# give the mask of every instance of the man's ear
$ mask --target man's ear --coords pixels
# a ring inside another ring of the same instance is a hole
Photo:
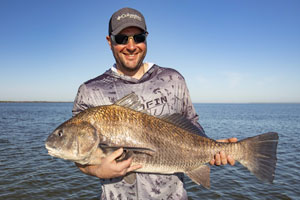
[[[111,49],[112,49],[112,42],[110,36],[106,36],[106,39]]]

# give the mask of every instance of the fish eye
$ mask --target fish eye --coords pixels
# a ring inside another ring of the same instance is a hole
[[[61,130],[59,130],[57,134],[60,138],[61,137],[63,136],[63,131]]]

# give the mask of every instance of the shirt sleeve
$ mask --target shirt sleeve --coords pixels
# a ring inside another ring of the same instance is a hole
[[[89,104],[89,95],[86,87],[85,84],[82,84],[79,88],[75,99],[74,102],[72,112],[73,117],[82,111],[90,107]]]
[[[199,119],[199,118],[198,114],[197,114],[193,104],[191,100],[190,94],[185,82],[184,83],[185,88],[184,95],[184,99],[183,103],[184,111],[185,112],[184,115],[185,115],[187,119],[191,120],[191,121],[194,125],[200,129],[200,133],[198,133],[202,136],[207,137],[203,128],[198,121]]]

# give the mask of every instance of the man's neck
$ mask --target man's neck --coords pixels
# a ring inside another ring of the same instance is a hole
[[[141,67],[136,71],[124,71],[123,69],[123,71],[119,69],[117,65],[116,66],[117,72],[120,74],[124,75],[129,76],[136,79],[141,79],[143,75],[147,72],[148,66],[148,64],[147,63],[143,63]]]

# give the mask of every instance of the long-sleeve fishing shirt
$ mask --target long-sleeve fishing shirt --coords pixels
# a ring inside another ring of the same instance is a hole
[[[200,129],[202,130],[202,136],[206,136],[202,128],[198,122],[198,116],[191,101],[190,95],[183,76],[175,70],[170,68],[164,68],[154,64],[148,63],[148,69],[141,79],[137,79],[127,76],[119,74],[116,69],[115,65],[103,74],[82,84],[79,88],[72,111],[74,115],[88,108],[103,105],[109,105],[128,94],[133,92],[138,95],[144,109],[152,115],[157,116],[167,115],[175,113],[180,113],[188,119]],[[131,185],[120,178],[106,179],[101,179],[102,189],[101,199],[131,199],[135,200],[154,199],[187,199],[187,193],[184,187],[183,178],[183,173],[169,175],[137,173],[136,181]]]

